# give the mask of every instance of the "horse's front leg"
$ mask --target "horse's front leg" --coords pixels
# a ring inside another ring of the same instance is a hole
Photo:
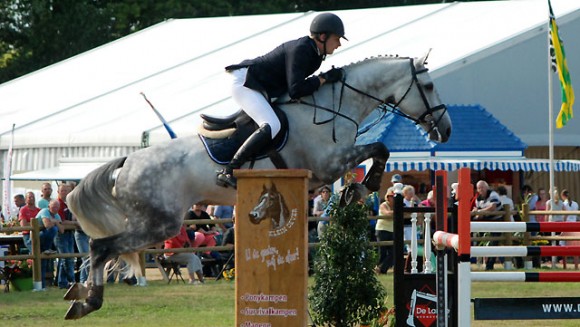
[[[374,192],[379,190],[383,173],[385,169],[386,163],[390,155],[389,151],[384,144],[380,142],[377,142],[372,144],[361,146],[366,148],[368,156],[359,162],[361,162],[369,158],[373,158],[373,163],[371,167],[364,177],[362,184],[366,186],[369,191]]]
[[[378,142],[366,145],[358,145],[333,149],[331,152],[324,154],[323,159],[313,172],[315,174],[313,179],[317,179],[323,183],[330,184],[350,170],[356,167],[361,163],[369,158],[373,158],[373,164],[363,179],[363,183],[368,190],[372,192],[379,190],[382,176],[387,161],[389,157],[389,151],[383,143]],[[332,160],[327,159],[332,157]]]
[[[88,294],[84,303],[76,301],[73,302],[70,307],[65,316],[65,320],[75,319],[79,319],[94,311],[99,310],[103,304],[104,288],[104,267],[106,262],[116,256],[118,253],[111,253],[110,248],[106,245],[108,238],[91,241],[90,254],[90,260],[91,268],[90,272],[91,278],[89,283]],[[74,297],[74,301],[85,297],[74,292],[72,286],[65,298],[71,293],[70,297]],[[81,291],[85,292],[84,286],[76,286],[84,289]]]

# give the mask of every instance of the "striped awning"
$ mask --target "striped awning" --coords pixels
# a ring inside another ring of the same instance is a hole
[[[398,171],[411,171],[438,170],[453,171],[462,168],[469,168],[473,170],[480,170],[523,171],[550,171],[550,161],[546,159],[462,159],[429,157],[423,159],[413,158],[409,159],[397,158],[391,159],[387,162],[385,172]],[[576,172],[580,171],[580,160],[554,160],[554,171],[561,172]]]

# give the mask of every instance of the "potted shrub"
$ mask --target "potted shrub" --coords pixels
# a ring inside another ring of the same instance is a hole
[[[32,272],[31,262],[25,260],[21,261],[7,261],[5,266],[0,272],[0,279],[5,280],[5,291],[8,292],[9,290],[9,286],[11,286],[17,291],[28,291],[33,289]]]
[[[378,280],[373,269],[377,263],[377,256],[375,250],[369,245],[369,233],[368,209],[366,205],[358,203],[353,203],[340,208],[335,201],[331,201],[330,224],[321,238],[314,266],[314,285],[310,288],[309,301],[315,326],[367,326],[376,323],[377,319],[385,312],[385,301],[386,291]]]

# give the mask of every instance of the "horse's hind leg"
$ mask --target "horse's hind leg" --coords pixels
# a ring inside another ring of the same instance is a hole
[[[84,303],[75,301],[71,305],[64,319],[79,319],[92,312],[100,309],[103,303],[104,285],[104,267],[107,261],[122,254],[128,254],[136,252],[150,245],[164,240],[177,234],[181,225],[181,220],[166,220],[166,225],[162,226],[158,226],[158,220],[155,227],[144,224],[136,229],[129,228],[128,231],[119,234],[104,238],[92,240],[90,252],[91,268],[91,280],[88,295]]]
[[[109,259],[115,256],[106,245],[108,239],[117,237],[117,235],[108,238],[98,239],[91,242],[90,256],[91,260],[91,279],[88,290],[86,300],[84,303],[76,301],[73,302],[70,307],[65,316],[66,320],[81,318],[88,314],[101,308],[103,302],[104,288],[104,265]],[[70,294],[71,297],[75,297],[75,300],[81,299],[85,297],[75,293],[72,286],[64,297]]]

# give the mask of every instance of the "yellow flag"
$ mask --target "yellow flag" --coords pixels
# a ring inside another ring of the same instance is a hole
[[[564,48],[560,38],[559,37],[558,29],[551,5],[550,0],[548,0],[549,8],[550,44],[550,54],[555,64],[558,74],[561,86],[562,96],[562,105],[559,113],[556,119],[556,128],[562,128],[573,116],[574,93],[568,68]]]

